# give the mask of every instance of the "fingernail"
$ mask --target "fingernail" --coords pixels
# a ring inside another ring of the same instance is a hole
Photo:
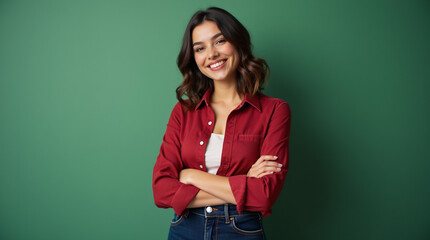
[[[282,168],[277,168],[277,171],[280,171],[281,169]]]
[[[272,174],[275,172],[271,171],[269,172]]]
[[[277,156],[273,156],[275,159],[279,157]]]
[[[277,164],[279,165],[277,166],[282,167],[282,164],[280,163]]]

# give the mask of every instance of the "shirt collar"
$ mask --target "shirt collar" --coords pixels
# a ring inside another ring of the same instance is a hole
[[[237,109],[240,109],[244,104],[246,102],[248,103],[255,108],[260,112],[261,112],[261,107],[259,95],[253,96],[248,95],[250,94],[245,93],[245,95],[244,99]],[[210,89],[207,89],[202,98],[198,104],[196,105],[195,110],[197,110],[203,103],[203,102],[207,105],[205,106],[209,106],[211,93],[212,93]]]

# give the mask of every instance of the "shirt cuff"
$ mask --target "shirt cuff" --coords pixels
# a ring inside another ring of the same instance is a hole
[[[233,194],[236,201],[236,207],[240,215],[244,209],[246,194],[246,189],[247,179],[246,175],[236,175],[234,176],[229,177],[229,183]]]
[[[200,189],[192,185],[184,184],[182,184],[177,191],[174,196],[172,200],[171,205],[177,215],[179,216],[183,215],[184,212],[187,207],[191,201],[199,191]]]

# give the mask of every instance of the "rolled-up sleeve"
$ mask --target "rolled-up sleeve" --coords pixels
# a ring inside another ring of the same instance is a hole
[[[289,163],[289,142],[291,115],[289,106],[286,102],[281,100],[275,107],[270,120],[269,123],[268,129],[261,146],[261,155],[273,155],[278,156],[277,162],[281,163],[283,166],[281,171],[264,176],[261,178],[248,177],[245,175],[237,175],[229,177],[229,183],[236,201],[238,211],[241,212],[244,210],[257,211],[261,212],[264,217],[270,215],[272,207],[281,192],[287,174]]]
[[[183,164],[181,158],[181,142],[180,140],[181,124],[183,120],[183,110],[181,104],[178,102],[173,109],[170,116],[160,149],[160,151],[153,169],[153,176],[152,183],[155,206],[162,208],[173,208],[176,214],[183,215],[189,203],[195,196],[198,193],[199,189],[191,185],[184,184],[179,181],[179,173],[183,168]]]

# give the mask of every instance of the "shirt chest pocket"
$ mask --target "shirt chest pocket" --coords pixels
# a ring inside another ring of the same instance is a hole
[[[234,145],[233,154],[235,154],[240,159],[244,159],[250,163],[251,165],[260,157],[261,147],[263,140],[263,136],[259,135],[244,134],[240,134],[237,136],[237,140]]]
[[[248,142],[256,142],[260,143],[262,141],[263,137],[260,135],[241,134],[238,135],[238,139],[239,141]]]

